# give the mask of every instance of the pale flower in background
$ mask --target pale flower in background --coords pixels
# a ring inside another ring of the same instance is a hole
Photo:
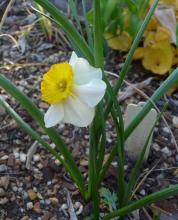
[[[50,127],[55,126],[58,122],[69,123],[79,127],[85,127],[89,125],[92,121],[94,117],[95,111],[95,107],[101,100],[105,94],[106,86],[105,82],[102,79],[102,72],[100,68],[96,68],[90,65],[86,59],[77,57],[77,55],[73,52],[69,62],[57,64],[52,65],[48,72],[44,76],[42,81],[41,86],[42,99],[51,105],[45,115],[44,119],[46,127]]]

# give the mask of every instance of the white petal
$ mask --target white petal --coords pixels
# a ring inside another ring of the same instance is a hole
[[[71,66],[74,66],[78,59],[78,57],[74,51],[73,50],[69,63]]]
[[[158,20],[162,26],[167,28],[170,31],[171,35],[171,41],[176,44],[176,26],[177,28],[176,16],[173,8],[169,7],[171,8],[162,8],[158,9],[155,11],[155,15]]]
[[[81,100],[87,104],[91,107],[93,107],[97,105],[100,102],[104,95],[105,94],[106,86],[105,82],[99,79],[95,79],[86,84],[74,87],[77,95],[80,99]]]
[[[51,105],[46,113],[44,117],[45,125],[45,127],[49,128],[50,127],[54,126],[62,120],[64,116],[64,112],[63,105],[59,104],[55,104],[57,105]]]
[[[82,58],[78,58],[75,52],[73,52],[69,62],[72,66],[73,72],[74,70],[74,75],[75,83],[79,85],[88,83],[90,81],[94,79],[102,79],[102,72],[100,68],[96,68],[90,65],[88,61],[86,59]]]
[[[92,121],[94,117],[94,115],[95,109],[90,107],[81,101],[79,100],[81,99],[69,97],[64,104],[64,118],[61,120],[65,123],[69,123],[79,127],[85,127],[89,125]]]

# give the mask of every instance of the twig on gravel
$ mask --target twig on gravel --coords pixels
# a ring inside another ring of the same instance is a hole
[[[168,212],[165,210],[159,207],[154,204],[151,204],[151,207],[154,209],[158,210],[163,213],[165,213],[167,215],[171,216],[172,214],[173,213]]]
[[[137,191],[146,179],[148,176],[149,174],[150,176],[150,174],[156,167],[160,161],[159,159],[154,166],[147,172],[146,173],[141,180],[137,185],[133,191],[131,198],[132,200],[132,198],[136,193]],[[137,183],[140,178],[139,176],[137,181]]]
[[[128,86],[125,91],[121,92],[120,91],[119,97],[119,101],[121,102],[130,97],[136,93],[137,93],[137,92],[135,88],[139,89],[139,90],[145,87],[150,84],[153,78],[154,77],[151,77],[141,82],[133,84],[131,84],[126,81],[125,82]]]
[[[13,37],[9,34],[1,34],[0,37],[7,37],[11,39],[17,48],[18,48],[18,43],[14,37]]]
[[[143,207],[142,208],[142,209],[146,216],[148,220],[153,220],[151,216],[149,214],[147,210]],[[138,200],[138,196],[137,198],[136,193],[134,196],[136,200]]]
[[[36,140],[31,146],[29,150],[28,150],[26,162],[26,168],[29,169],[31,168],[31,164],[32,158],[35,153],[37,149],[38,143]]]
[[[134,85],[125,80],[124,79],[124,83],[129,86],[133,88],[136,92],[144,98],[150,101],[158,112],[160,113],[160,111],[158,107],[156,105],[150,98],[149,96],[148,96],[142,91]],[[162,115],[161,117],[166,126],[169,130],[170,134],[172,138],[173,144],[174,144],[177,151],[178,153],[178,146],[174,135],[168,123],[163,114]],[[106,71],[104,71],[108,74],[116,77],[118,78],[120,77],[116,74],[111,72]]]
[[[9,2],[3,15],[0,23],[0,33],[2,28],[2,27],[4,23],[8,13],[9,12],[12,5],[15,1],[16,0],[10,0],[10,2]]]
[[[67,199],[68,209],[70,217],[70,220],[78,220],[73,206],[69,191],[65,188],[66,193],[67,195]]]

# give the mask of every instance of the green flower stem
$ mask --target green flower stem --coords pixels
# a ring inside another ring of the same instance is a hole
[[[108,159],[103,166],[101,172],[100,170],[98,182],[101,183],[104,178],[107,171],[108,170],[111,163],[114,159],[117,153],[117,145],[115,145],[112,150],[110,154]]]
[[[100,200],[99,202],[98,183],[98,171],[97,164],[98,144],[100,139],[98,137],[96,133],[96,127],[100,127],[103,132],[103,123],[100,122],[99,117],[100,119],[100,114],[104,114],[104,113],[101,107],[103,103],[100,103],[97,108],[96,114],[90,130],[90,143],[89,170],[89,176],[90,174],[89,183],[89,193],[91,192],[92,199],[93,203],[94,219],[99,220],[99,206]],[[103,69],[103,63],[104,65],[103,58],[103,38],[101,30],[100,0],[94,0],[94,25],[93,23],[94,29],[94,49],[95,67],[99,67],[99,68]]]
[[[177,185],[167,188],[155,193],[153,193],[133,203],[118,210],[116,210],[107,215],[102,219],[105,220],[109,220],[115,217],[118,217],[126,215],[137,209],[142,208],[140,207],[146,206],[152,203],[168,197],[171,196],[178,194],[178,185]]]
[[[99,145],[97,155],[97,168],[99,173],[101,169],[103,164],[105,152],[106,142],[106,127],[105,123],[106,123],[104,118],[103,101],[103,100],[99,103],[98,108],[98,112],[99,110],[98,117],[99,122],[100,120],[101,130],[102,128],[101,133],[101,140],[99,140],[98,145]]]
[[[121,123],[118,122],[116,111],[113,110],[113,112],[111,109],[112,113],[113,119],[115,126],[117,134],[117,141],[116,145],[118,157],[117,163],[118,171],[117,180],[118,178],[118,199],[119,207],[121,208],[123,205],[123,200],[125,196],[125,191],[126,185],[125,187],[124,172],[124,163],[125,159],[123,150],[124,148],[124,144],[123,137],[120,136],[122,136],[122,132],[120,127]]]
[[[48,135],[56,146],[56,147],[61,153],[64,157],[67,164],[68,163],[70,169],[67,170],[76,183],[79,188],[79,189],[83,196],[86,192],[85,190],[84,179],[75,163],[75,162],[70,152],[58,133],[54,128],[46,128],[44,122],[43,115],[41,112],[33,102],[22,92],[7,79],[2,75],[0,73],[0,86],[15,98],[27,111],[33,118],[33,119],[39,123],[39,124]]]
[[[51,3],[50,4],[49,0],[33,0],[37,3],[41,5],[44,9],[48,11],[55,20],[62,28],[66,34],[75,45],[76,48],[80,48],[79,49],[83,55],[90,63],[90,64],[94,64],[94,57],[84,38],[82,38],[75,28],[65,15],[59,10]]]
[[[82,36],[84,36],[84,35],[80,21],[77,11],[77,4],[78,3],[74,2],[74,0],[68,0],[68,2],[70,9],[72,13],[72,15],[75,19],[77,23],[78,28]]]
[[[90,29],[90,25],[89,25],[87,16],[86,7],[86,0],[82,0],[82,4],[83,12],[84,19],[86,31],[88,43],[91,49],[93,50],[93,38],[92,33]]]

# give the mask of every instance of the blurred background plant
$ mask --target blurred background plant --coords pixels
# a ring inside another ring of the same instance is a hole
[[[144,68],[156,74],[163,75],[167,73],[172,70],[172,67],[178,65],[177,33],[176,29],[177,25],[178,4],[176,0],[169,1],[164,0],[159,2],[159,4],[144,33],[140,46],[136,51],[134,55],[134,60],[141,60]],[[102,1],[103,30],[108,46],[113,49],[123,52],[127,52],[129,49],[145,15],[153,1],[149,0],[144,2],[139,0],[135,1],[122,1],[112,0],[106,1]],[[93,14],[93,9],[87,14],[91,23]]]
[[[88,15],[88,19],[93,22],[88,25],[86,10],[82,10],[84,18],[82,22],[77,13],[77,4],[72,0],[68,1],[73,23],[71,23],[66,15],[52,5],[49,1],[35,0],[43,6],[51,15],[57,24],[60,26],[59,33],[63,33],[61,29],[65,32],[68,38],[67,42],[70,42],[77,54],[86,58],[93,65],[104,69],[102,35],[109,33],[121,36],[124,32],[125,34],[121,38],[121,45],[128,46],[127,39],[129,39],[130,44],[129,48],[130,50],[121,71],[119,72],[120,76],[116,83],[115,89],[110,84],[107,74],[103,74],[105,80],[108,86],[108,90],[105,99],[106,108],[103,108],[102,104],[97,108],[96,117],[92,126],[90,135],[89,164],[89,169],[88,178],[84,177],[78,168],[70,151],[55,129],[46,129],[44,125],[43,115],[36,105],[20,90],[2,75],[0,77],[0,85],[21,104],[49,137],[56,146],[54,150],[46,140],[42,139],[40,134],[25,122],[8,104],[4,99],[0,99],[1,104],[6,110],[16,121],[21,127],[44,147],[50,151],[54,157],[58,159],[64,166],[75,182],[85,200],[93,200],[93,211],[96,219],[99,219],[99,211],[100,199],[98,194],[98,190],[103,179],[112,161],[117,154],[118,157],[117,166],[118,172],[118,191],[117,196],[106,189],[100,191],[100,196],[108,208],[107,211],[112,211],[105,216],[106,220],[122,215],[125,215],[132,211],[159,199],[167,197],[176,194],[178,190],[178,186],[168,188],[160,192],[152,194],[132,203],[130,195],[134,186],[135,180],[141,167],[143,161],[144,151],[135,165],[130,179],[128,183],[125,183],[125,178],[124,161],[125,159],[123,150],[124,142],[151,109],[154,102],[158,101],[172,85],[177,79],[177,70],[166,80],[148,101],[147,103],[126,129],[124,129],[123,122],[123,118],[119,103],[116,96],[122,85],[123,81],[128,73],[133,54],[156,6],[158,0],[155,0],[143,23],[142,20],[149,7],[147,1],[145,1],[146,6],[141,5],[141,1],[138,1],[138,5],[130,1],[126,1],[120,7],[121,12],[120,17],[122,18],[117,18],[120,23],[120,26],[110,24],[105,30],[105,22],[110,21],[107,17],[112,18],[110,11],[104,20],[105,14],[103,1],[94,0],[94,12],[91,10]],[[105,148],[106,144],[105,121],[110,112],[116,127],[117,137],[116,142],[111,151],[107,160],[104,160]],[[129,22],[127,28],[124,29],[123,14],[128,13],[127,17]],[[114,1],[105,1],[105,3],[113,3],[107,7],[112,6],[111,11],[118,8]],[[28,33],[20,31],[20,36],[28,40]],[[24,54],[23,45],[25,41],[22,40],[17,42],[21,45],[21,49]],[[46,12],[38,7],[39,17]],[[101,12],[103,16],[98,16],[100,9],[97,2],[101,2]],[[163,35],[167,39],[167,31],[162,30]],[[30,12],[28,19],[33,18],[33,13]],[[45,30],[44,35],[48,37],[52,35],[47,35]],[[113,18],[119,15],[115,12]],[[85,1],[83,1],[84,8],[85,9]],[[129,9],[124,12],[125,7]],[[52,29],[58,28],[54,25]],[[44,21],[42,25],[47,25]],[[114,210],[116,206],[119,210]],[[144,150],[147,145],[145,142]],[[165,46],[169,48],[166,43]],[[159,44],[159,38],[157,40]],[[159,45],[159,48],[163,45]]]

